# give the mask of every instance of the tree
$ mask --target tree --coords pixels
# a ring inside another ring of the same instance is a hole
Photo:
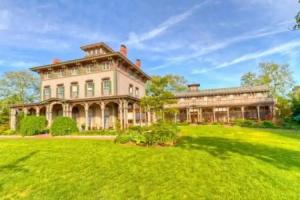
[[[165,111],[172,111],[171,109],[167,109],[166,110],[165,105],[175,103],[176,101],[174,98],[174,92],[182,91],[186,89],[186,82],[183,77],[174,75],[168,75],[164,76],[153,76],[151,80],[147,83],[146,88],[146,96],[142,98],[141,103],[141,105],[145,108],[149,109],[154,112],[159,116],[157,117],[163,117],[164,110]]]
[[[19,71],[17,72],[8,72],[2,75],[0,79],[0,124],[7,124],[9,120],[9,106],[16,104],[31,102],[38,100],[39,96],[39,90],[40,84],[38,78],[30,72],[26,71]]]
[[[299,30],[300,28],[300,11],[299,11],[295,18],[296,22],[296,25],[294,26],[294,30]],[[300,0],[299,0],[299,4],[300,2]]]
[[[249,72],[245,74],[241,77],[241,84],[244,86],[265,85],[267,85],[270,89],[272,94],[276,97],[281,96],[285,96],[287,95],[294,84],[294,80],[292,74],[292,73],[289,68],[289,65],[281,65],[273,63],[261,63],[259,66],[259,73],[257,76],[255,73]]]
[[[14,97],[16,101],[21,103],[32,102],[38,100],[39,96],[40,83],[38,77],[36,76],[32,73],[28,71],[18,71],[16,72],[6,72],[0,79],[0,99],[4,99],[12,97]]]
[[[241,79],[241,85],[244,86],[254,86],[259,84],[258,81],[257,75],[256,74],[251,72],[248,72],[242,76]]]

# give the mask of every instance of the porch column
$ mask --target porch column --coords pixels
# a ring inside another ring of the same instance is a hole
[[[231,108],[227,107],[227,121],[229,124],[230,120],[230,111],[229,113],[230,109]]]
[[[50,127],[52,123],[52,111],[51,110],[52,106],[51,105],[47,105],[46,108],[46,117],[48,121],[48,127]]]
[[[269,108],[272,115],[272,121],[275,122],[276,120],[276,110],[274,104],[273,106],[269,106],[271,107]]]
[[[102,102],[100,103],[101,107],[101,125],[102,129],[105,129],[105,122],[104,118],[105,104],[106,103]]]
[[[200,120],[199,118],[200,121],[198,122],[203,122],[203,111],[201,107],[199,110],[199,114]]]
[[[245,120],[245,116],[244,107],[241,107],[242,117],[243,120]]]
[[[151,115],[149,107],[147,110],[147,125],[149,126],[151,123]]]
[[[136,105],[137,104],[133,103],[133,126],[137,125],[136,124]]]
[[[174,123],[177,123],[177,112],[175,112],[174,117]]]
[[[122,101],[119,101],[119,114],[120,128],[123,129],[123,106]]]
[[[89,128],[89,124],[90,126],[89,121],[89,114],[88,116],[89,112],[88,114],[89,105],[86,103],[84,107],[85,111],[85,130],[87,131]]]
[[[186,108],[186,113],[187,117],[186,115],[187,121],[188,124],[190,122],[189,115],[189,108]]]
[[[125,100],[124,99],[123,106],[124,120],[124,127],[125,129],[128,128],[128,102]]]
[[[139,123],[141,127],[142,125],[142,109],[140,105],[139,110]]]
[[[215,108],[213,108],[213,122],[216,122],[216,117]]]
[[[27,108],[23,108],[24,115],[27,116],[28,114],[28,109]]]
[[[260,106],[257,106],[257,115],[259,122],[261,120],[260,113]]]
[[[38,107],[36,107],[36,116],[40,116],[40,108]]]
[[[16,111],[13,107],[10,111],[10,129],[12,130],[16,130],[16,120],[17,122],[16,117]]]

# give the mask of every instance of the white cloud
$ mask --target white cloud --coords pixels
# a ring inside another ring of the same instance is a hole
[[[129,37],[128,41],[124,42],[124,43],[136,46],[137,47],[143,48],[144,47],[143,42],[154,38],[162,34],[170,28],[174,26],[183,21],[193,14],[195,11],[208,2],[208,0],[206,0],[201,3],[194,6],[188,10],[180,14],[173,16],[172,16],[165,21],[160,24],[155,28],[145,33],[138,34],[134,32],[129,33]]]
[[[220,64],[217,66],[212,68],[208,68],[196,69],[193,71],[192,70],[192,74],[202,74],[211,71],[228,67],[241,63],[248,61],[254,60],[260,58],[276,54],[284,54],[288,52],[290,52],[294,49],[298,47],[300,47],[300,40],[295,40],[297,41],[294,41],[284,44],[265,50],[247,54],[236,58],[230,61],[225,62]]]
[[[198,47],[197,43],[191,45],[192,49],[195,51],[189,54],[177,56],[172,56],[168,58],[166,58],[167,62],[159,66],[154,67],[149,70],[157,70],[170,67],[172,65],[180,63],[185,62],[188,60],[198,58],[204,55],[205,55],[224,49],[229,46],[242,42],[250,40],[279,34],[290,31],[287,26],[288,22],[282,22],[268,28],[264,28],[257,31],[248,33],[240,36],[238,36],[214,43],[210,45],[202,47]]]
[[[22,60],[6,60],[2,59],[1,61],[0,59],[0,66],[6,67],[17,68],[21,68],[19,69],[32,67],[34,66],[38,66],[39,64],[35,62],[26,61]]]
[[[7,30],[9,28],[10,22],[11,13],[7,10],[0,10],[0,31],[3,30]]]

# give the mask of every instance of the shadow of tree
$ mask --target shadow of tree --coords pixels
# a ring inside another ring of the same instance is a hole
[[[7,170],[13,171],[24,172],[28,172],[28,170],[24,168],[24,167],[20,165],[23,161],[24,162],[36,154],[39,151],[33,151],[26,155],[21,157],[14,161],[10,163],[4,165],[0,165],[0,173]]]
[[[244,156],[249,156],[263,161],[271,164],[279,168],[284,169],[288,169],[292,167],[300,168],[300,151],[296,151],[273,147],[261,144],[256,144],[244,142],[237,140],[215,137],[197,137],[183,136],[178,142],[177,147],[185,149],[193,149],[198,150],[205,151],[212,155],[221,159],[227,159],[231,157],[231,153],[237,153]]]

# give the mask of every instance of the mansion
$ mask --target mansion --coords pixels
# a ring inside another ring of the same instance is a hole
[[[10,117],[10,126],[14,131],[16,127],[17,115],[22,112],[26,115],[30,115],[45,116],[49,126],[56,117],[61,116],[71,117],[76,121],[79,129],[82,130],[115,128],[117,125],[123,128],[138,125],[148,125],[155,121],[155,115],[148,110],[143,109],[140,105],[140,100],[145,94],[145,83],[152,78],[141,69],[141,60],[137,59],[135,63],[129,60],[127,56],[127,46],[121,45],[119,51],[115,51],[104,43],[97,43],[80,47],[86,55],[82,58],[63,62],[57,59],[53,60],[52,64],[30,68],[40,75],[41,83],[41,101],[37,103],[18,105],[11,106]],[[222,89],[200,90],[198,84],[193,84],[188,87],[188,91],[175,94],[176,103],[166,107],[179,109],[179,113],[171,117],[177,122],[201,123],[204,122],[229,122],[236,119],[251,119],[260,120],[271,119],[274,115],[274,100],[270,94],[269,89],[263,86],[249,87],[226,88]]]

